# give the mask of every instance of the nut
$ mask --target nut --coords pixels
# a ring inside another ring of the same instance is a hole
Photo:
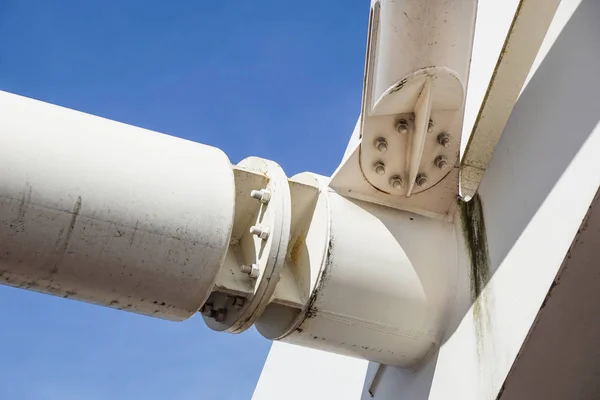
[[[433,131],[434,123],[432,119],[430,119],[428,123],[428,125],[427,132],[429,133]]]
[[[271,197],[271,192],[265,189],[260,189],[262,190],[252,190],[251,193],[251,197],[260,201],[261,203],[266,204],[270,201]]]
[[[267,240],[269,236],[269,229],[261,226],[255,226],[257,225],[250,227],[250,233],[259,237],[263,240]]]
[[[383,153],[387,151],[388,147],[388,145],[386,139],[382,137],[376,138],[375,145],[378,150],[379,151]]]
[[[213,306],[211,303],[207,303],[201,307],[200,311],[203,316],[209,317],[211,316],[213,311]]]
[[[441,145],[446,148],[449,147],[450,141],[450,137],[447,133],[443,132],[437,136],[437,142]]]
[[[256,264],[252,264],[250,265],[242,265],[240,268],[241,272],[248,274],[251,278],[257,278],[260,274],[260,269],[258,265]]]
[[[385,166],[383,162],[376,162],[373,166],[375,172],[379,175],[384,175],[385,173]]]
[[[423,173],[419,173],[417,176],[415,181],[418,186],[420,187],[425,186],[427,182],[427,178],[426,174]]]
[[[222,322],[226,319],[227,311],[226,309],[222,308],[215,312],[215,314],[214,318],[216,322]]]
[[[401,177],[397,175],[391,177],[389,182],[391,187],[395,189],[399,189],[403,187],[403,183]]]
[[[434,160],[434,164],[437,168],[442,169],[443,169],[447,166],[448,162],[446,157],[442,155],[438,155]]]
[[[401,119],[396,122],[395,127],[398,133],[403,134],[407,134],[409,130],[408,127],[408,123],[406,119]]]
[[[246,301],[247,300],[243,297],[239,297],[235,296],[234,298],[233,296],[233,306],[238,309],[243,307],[245,305]]]

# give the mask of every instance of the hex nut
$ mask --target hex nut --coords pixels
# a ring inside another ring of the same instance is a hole
[[[441,154],[434,159],[434,164],[437,168],[442,169],[444,169],[448,164],[447,158]]]
[[[262,190],[252,190],[251,193],[251,197],[260,201],[261,203],[266,204],[270,201],[271,197],[271,192],[265,189],[260,189]]]
[[[396,122],[395,127],[397,132],[401,134],[407,134],[409,130],[408,125],[408,123],[406,119],[400,119]]]
[[[379,175],[384,175],[385,173],[385,164],[382,162],[376,162],[373,166],[374,171]]]
[[[425,186],[427,183],[427,178],[426,174],[422,173],[419,173],[417,176],[415,181],[418,186],[421,187]]]
[[[430,119],[428,123],[428,125],[427,132],[430,133],[433,131],[434,123],[432,119]]]
[[[379,151],[383,153],[387,151],[388,147],[388,145],[386,139],[382,137],[378,137],[375,142],[375,146],[377,149]]]
[[[399,189],[403,187],[403,182],[400,176],[396,175],[391,177],[389,182],[391,187],[395,189]]]
[[[261,238],[263,240],[267,240],[269,236],[269,232],[268,228],[260,226],[255,226],[250,227],[250,233]]]
[[[441,145],[446,148],[449,147],[450,141],[450,137],[447,133],[443,132],[437,136],[437,142]]]

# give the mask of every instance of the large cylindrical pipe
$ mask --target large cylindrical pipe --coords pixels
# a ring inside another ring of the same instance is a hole
[[[305,299],[302,310],[280,304],[269,307],[255,326],[263,336],[298,345],[407,368],[418,368],[441,344],[445,331],[449,306],[453,300],[456,271],[457,250],[453,224],[381,206],[351,200],[327,189],[325,178],[316,177],[322,188],[307,227],[301,228],[301,235],[290,248],[289,263]],[[308,183],[309,173],[294,177]]]
[[[182,320],[196,312],[206,300],[228,248],[234,217],[235,185],[231,165],[225,154],[218,149],[6,93],[0,91],[0,283],[168,319]]]

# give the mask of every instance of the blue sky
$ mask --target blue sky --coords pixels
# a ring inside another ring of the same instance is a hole
[[[252,154],[280,162],[288,176],[307,170],[330,175],[341,158],[359,111],[369,6],[369,0],[208,1],[92,0],[64,0],[57,2],[26,0],[0,0],[0,89],[218,147],[224,150],[234,163]],[[1,399],[250,399],[271,344],[252,330],[239,336],[212,332],[196,317],[182,323],[174,323],[0,286]]]

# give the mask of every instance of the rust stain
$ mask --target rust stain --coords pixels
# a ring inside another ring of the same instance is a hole
[[[295,264],[298,264],[299,259],[301,252],[301,250],[304,246],[305,241],[304,236],[305,235],[300,235],[296,240],[292,247],[292,249],[290,253],[290,257],[291,261]]]

